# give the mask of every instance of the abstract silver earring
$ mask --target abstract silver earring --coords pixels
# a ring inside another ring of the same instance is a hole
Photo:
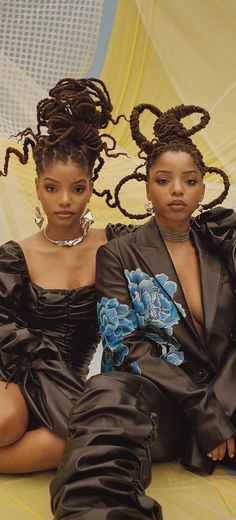
[[[83,229],[85,236],[90,226],[94,223],[94,219],[92,213],[90,209],[87,209],[83,215],[82,216],[80,220],[81,228]]]
[[[148,215],[152,215],[154,212],[153,207],[151,201],[148,201],[148,202],[144,204],[144,206]]]
[[[40,230],[42,226],[44,221],[44,218],[41,213],[40,208],[41,207],[37,206],[35,208],[35,216],[34,221],[39,228]]]
[[[197,208],[199,212],[200,213],[202,213],[204,211],[203,204],[202,206],[201,202],[198,203],[198,208]]]

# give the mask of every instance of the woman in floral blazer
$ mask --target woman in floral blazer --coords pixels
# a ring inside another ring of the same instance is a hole
[[[191,470],[210,474],[218,461],[236,466],[235,448],[236,420],[236,344],[234,334],[236,311],[234,252],[236,231],[236,219],[233,211],[219,208],[208,211],[193,220],[192,215],[203,199],[205,189],[203,179],[206,171],[221,173],[225,188],[223,194],[203,209],[208,209],[222,202],[228,191],[229,185],[226,175],[220,169],[206,168],[201,155],[188,136],[208,122],[209,114],[199,107],[176,107],[163,114],[156,107],[140,105],[134,109],[130,119],[132,135],[147,157],[147,197],[151,201],[154,215],[148,222],[130,234],[114,240],[100,248],[97,255],[97,278],[98,316],[103,347],[102,370],[104,374],[93,377],[88,383],[83,398],[75,405],[71,420],[69,437],[62,467],[51,487],[55,519],[94,518],[114,520],[162,519],[161,507],[155,501],[144,495],[144,489],[150,479],[151,453],[153,460],[169,460],[181,456],[183,465]],[[158,116],[154,129],[155,139],[149,143],[139,131],[139,116],[146,107]],[[195,111],[203,114],[200,123],[188,131],[179,120]],[[123,210],[119,198],[121,183],[115,191],[117,205]],[[136,171],[132,177],[141,180],[140,173]]]

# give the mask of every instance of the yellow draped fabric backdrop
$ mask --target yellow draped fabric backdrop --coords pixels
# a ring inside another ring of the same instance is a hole
[[[236,0],[231,0],[0,0],[0,170],[3,165],[6,146],[17,144],[15,139],[9,141],[8,137],[29,126],[35,129],[35,108],[38,101],[47,96],[49,90],[61,77],[87,77],[98,74],[107,84],[114,107],[114,117],[123,112],[129,117],[134,105],[142,102],[155,104],[162,110],[181,103],[201,105],[210,112],[211,120],[207,128],[193,139],[200,148],[208,165],[223,168],[230,175],[231,189],[223,205],[236,208],[236,74],[235,61],[236,39]],[[154,464],[152,483],[147,492],[162,504],[164,520],[231,520],[236,519],[235,486],[236,473],[220,466],[212,476],[202,478],[186,472],[177,463]],[[16,158],[11,158],[8,178],[0,177],[0,243],[10,239],[19,240],[37,230],[34,221],[34,208],[36,201],[34,186],[35,170],[32,157],[26,166],[21,166]],[[26,476],[0,476],[0,516],[12,520],[47,520],[51,519],[48,486],[54,474],[50,473]],[[131,173],[138,163],[137,149],[131,139],[128,125],[124,120],[117,126],[108,129],[116,139],[122,152],[129,155],[107,160],[96,187],[114,189],[115,184],[125,175]],[[121,203],[133,213],[143,212],[145,199],[145,183],[129,182],[121,192]],[[108,222],[129,222],[118,210],[112,210],[105,206],[104,200],[93,196],[91,203],[97,226],[103,226]],[[206,202],[217,196],[222,189],[221,180],[216,176],[207,176]],[[153,117],[145,112],[142,118],[141,130],[148,138],[152,138]],[[107,44],[104,48],[100,66],[94,69],[101,37],[108,33]],[[198,118],[188,119],[188,125],[195,124]],[[110,13],[113,18],[108,29]]]
[[[224,205],[230,207],[236,207],[236,77],[235,73],[236,25],[236,4],[234,0],[145,0],[118,0],[111,32],[100,76],[105,82],[110,92],[114,108],[114,116],[123,113],[129,116],[133,106],[138,103],[146,102],[155,104],[162,110],[181,103],[201,105],[210,112],[211,120],[206,129],[198,136],[194,137],[194,141],[200,148],[208,165],[221,167],[230,175],[231,189]],[[10,238],[19,239],[37,230],[32,217],[36,200],[34,193],[34,166],[32,159],[27,166],[20,166],[17,159],[11,160],[9,177],[0,179],[1,207],[1,242]],[[109,130],[116,139],[122,151],[127,152],[129,156],[107,161],[97,185],[98,188],[108,187],[112,190],[118,180],[126,174],[132,172],[137,163],[137,149],[131,139],[128,124],[124,121],[117,127],[110,126]],[[145,201],[145,184],[132,181],[121,192],[122,205],[134,213],[143,211],[143,205]],[[108,221],[128,221],[118,210],[112,210],[105,206],[104,200],[93,197],[91,204],[98,226],[103,226]],[[17,101],[19,107],[24,104],[30,112],[29,124],[34,121],[36,101],[47,95],[47,90],[33,80],[34,96],[27,105],[23,88]],[[218,195],[222,187],[220,178],[214,175],[206,177],[207,189],[206,202]],[[148,137],[152,137],[153,116],[146,112],[142,116],[141,131]],[[3,161],[5,147],[9,144],[6,133],[2,132],[1,147],[1,166]],[[5,70],[10,65],[2,58],[2,82],[8,80]],[[72,72],[74,77],[88,76],[85,67]],[[19,77],[18,85],[22,85],[22,75],[18,68],[14,81]],[[28,126],[24,120],[18,130]],[[47,54],[47,45],[40,51]],[[27,86],[29,82],[30,71],[27,71]],[[197,119],[193,118],[188,124],[196,123]],[[24,52],[24,47],[20,47],[19,52]],[[8,115],[6,105],[5,119]],[[25,92],[29,96],[30,88]]]

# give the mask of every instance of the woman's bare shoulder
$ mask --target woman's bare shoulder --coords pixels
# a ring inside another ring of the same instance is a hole
[[[19,244],[24,251],[28,251],[39,247],[42,243],[42,232],[40,231],[36,233],[19,241]]]
[[[91,237],[91,238],[102,239],[106,239],[106,235],[105,230],[104,228],[90,228],[89,232]]]
[[[107,242],[107,239],[105,229],[93,228],[92,229],[90,228],[88,235],[90,241],[96,243],[96,244],[98,247],[103,244]]]

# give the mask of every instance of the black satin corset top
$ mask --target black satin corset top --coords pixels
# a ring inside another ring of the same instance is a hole
[[[89,285],[70,290],[62,289],[44,289],[33,283],[30,278],[25,258],[22,250],[18,243],[10,241],[0,248],[0,276],[4,285],[4,276],[6,280],[5,286],[14,299],[18,300],[19,304],[15,307],[18,315],[25,326],[33,332],[38,335],[49,337],[50,339],[58,349],[63,358],[66,359],[84,363],[93,353],[98,340],[98,331],[96,307],[96,294],[94,285]]]

